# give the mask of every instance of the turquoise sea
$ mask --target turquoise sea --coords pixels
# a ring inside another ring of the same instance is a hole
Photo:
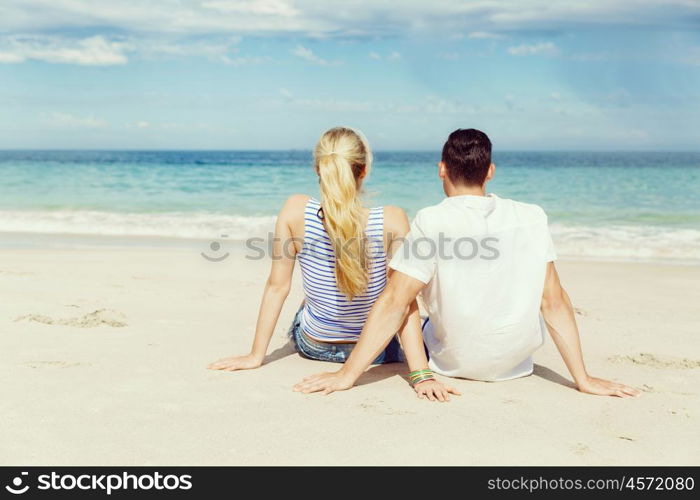
[[[291,193],[317,194],[318,188],[309,151],[0,151],[0,241],[3,233],[30,233],[141,236],[211,239],[223,235],[236,240],[267,234],[284,199]],[[541,205],[549,215],[552,232],[561,256],[635,260],[664,260],[700,262],[700,152],[495,152],[497,173],[488,190],[499,195]],[[437,173],[438,151],[432,152],[376,152],[373,171],[366,185],[368,204],[390,204],[402,206],[412,215],[421,207],[439,202],[443,196]]]

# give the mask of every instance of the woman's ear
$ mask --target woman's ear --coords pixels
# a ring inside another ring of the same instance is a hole
[[[358,178],[361,180],[365,178],[367,173],[367,169],[365,165],[360,172]]]

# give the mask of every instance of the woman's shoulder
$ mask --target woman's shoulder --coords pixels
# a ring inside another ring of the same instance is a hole
[[[290,219],[300,216],[302,217],[307,204],[312,198],[311,196],[303,194],[293,194],[287,198],[280,212],[280,217],[284,217]]]
[[[313,198],[309,195],[303,194],[293,194],[288,197],[285,203],[285,206],[296,207],[300,206],[304,206]]]
[[[387,206],[378,207],[383,210],[385,218],[398,219],[403,219],[407,217],[405,211],[400,207],[392,205],[385,205]]]
[[[405,234],[408,230],[408,218],[405,211],[401,207],[390,205],[382,207],[384,214],[384,222],[385,232],[396,234]]]

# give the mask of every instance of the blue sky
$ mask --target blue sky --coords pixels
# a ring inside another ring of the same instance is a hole
[[[362,128],[376,149],[438,149],[451,129],[474,126],[487,132],[498,149],[572,149],[593,150],[700,149],[700,0],[614,0],[581,2],[529,0],[428,1],[236,0],[174,1],[4,0],[0,6],[0,148],[159,149],[310,149],[323,129],[340,124]]]

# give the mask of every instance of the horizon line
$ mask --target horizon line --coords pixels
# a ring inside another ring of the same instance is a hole
[[[230,152],[253,153],[280,153],[297,152],[312,153],[313,149],[307,148],[243,149],[204,148],[200,149],[189,148],[183,149],[171,148],[67,148],[0,148],[0,152],[123,152]],[[700,149],[611,149],[607,148],[597,149],[556,148],[550,149],[534,149],[503,148],[493,150],[494,155],[500,152],[562,153],[692,153],[700,153]],[[431,149],[375,149],[372,153],[431,153],[440,152],[441,148]]]

